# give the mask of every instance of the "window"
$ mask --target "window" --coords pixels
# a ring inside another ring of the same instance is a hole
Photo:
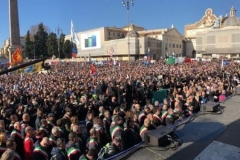
[[[169,42],[169,48],[171,48],[171,44]]]
[[[178,44],[176,44],[176,48],[178,48]]]
[[[120,33],[117,33],[117,36],[120,37]]]
[[[175,48],[175,44],[173,44],[173,48]]]
[[[180,43],[179,48],[181,48],[181,44]]]
[[[113,33],[113,36],[115,36],[115,33]]]
[[[109,31],[108,35],[110,36],[111,34]]]

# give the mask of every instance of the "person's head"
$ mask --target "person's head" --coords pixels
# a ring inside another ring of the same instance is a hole
[[[149,118],[145,118],[144,121],[144,125],[145,127],[149,127],[150,126],[150,122]]]
[[[68,116],[71,116],[72,115],[72,111],[71,108],[67,107],[66,107],[65,111]]]
[[[115,124],[119,124],[119,125],[123,124],[123,118],[120,116],[118,115],[114,117],[114,120]]]
[[[31,137],[32,137],[33,133],[33,128],[31,126],[27,126],[25,129],[26,136]]]
[[[18,121],[18,117],[15,115],[11,115],[10,118],[11,122],[17,122]]]
[[[65,143],[65,139],[61,138],[58,138],[56,143],[58,148],[63,149],[65,149],[66,144]]]
[[[89,133],[91,137],[96,137],[96,131],[93,127],[92,129],[90,129]]]
[[[72,116],[71,119],[71,123],[73,124],[77,124],[78,122],[78,117],[76,116]]]
[[[14,160],[15,156],[15,152],[13,150],[9,149],[7,149],[2,155],[0,160]]]
[[[57,126],[54,126],[51,131],[52,135],[56,136],[54,137],[59,137],[60,136],[60,132]]]
[[[140,110],[140,105],[139,104],[135,104],[135,106],[134,106],[136,110]]]
[[[117,136],[113,138],[113,143],[117,146],[119,147],[121,144],[122,140],[120,136]]]
[[[24,113],[22,117],[22,120],[25,122],[29,122],[30,121],[30,117],[28,113]]]
[[[87,114],[87,118],[88,120],[92,120],[94,116],[93,112],[92,111],[88,111]]]
[[[162,108],[162,110],[167,111],[168,107],[165,103]]]
[[[104,116],[107,118],[109,118],[111,115],[109,111],[110,110],[105,110],[104,112]]]
[[[48,116],[48,120],[50,121],[54,121],[55,119],[55,115],[53,113],[49,113]]]
[[[43,138],[40,143],[40,145],[44,148],[48,148],[50,144],[49,138],[47,137],[43,137]]]
[[[63,122],[62,119],[58,119],[56,122],[56,124],[58,127],[62,127],[63,126]]]
[[[98,117],[94,117],[93,120],[94,125],[95,124],[99,124],[100,126],[101,122],[101,119]]]
[[[78,137],[76,133],[72,132],[70,132],[68,136],[70,142],[71,141],[73,143],[77,143],[78,141]]]
[[[43,115],[43,110],[39,108],[38,107],[37,113],[37,117],[42,117]]]
[[[41,138],[43,138],[44,134],[45,133],[41,130],[36,130],[35,133],[36,137]]]
[[[147,116],[147,118],[151,121],[153,121],[153,114],[152,113],[148,113]]]
[[[45,119],[41,119],[41,125],[43,126],[47,126],[47,120]]]
[[[77,134],[81,134],[81,127],[78,125],[73,125],[72,130],[73,132]]]
[[[15,122],[14,125],[14,129],[19,130],[21,130],[21,126],[20,122]]]
[[[89,149],[89,151],[87,153],[86,157],[90,160],[96,160],[98,157],[98,151],[95,149]]]
[[[0,146],[5,145],[7,140],[7,136],[5,132],[0,132]]]
[[[7,148],[12,150],[15,151],[16,149],[17,144],[16,144],[15,140],[10,138],[11,139],[7,139],[6,144],[6,146]]]

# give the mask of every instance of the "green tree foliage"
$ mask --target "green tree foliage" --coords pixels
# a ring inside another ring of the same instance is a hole
[[[48,36],[47,43],[47,47],[48,55],[52,57],[54,54],[56,57],[60,57],[58,55],[58,41],[57,37],[55,33],[51,32]]]
[[[49,56],[47,50],[47,46],[46,44],[48,36],[48,33],[45,31],[43,23],[40,23],[38,27],[38,31],[37,32],[34,36],[35,52],[36,58],[43,56]]]
[[[28,29],[27,34],[25,37],[25,57],[28,57],[30,59],[34,58],[34,45],[32,41],[30,39],[30,33]]]
[[[65,34],[61,33],[63,34],[60,35],[59,44],[60,58],[64,58],[65,57],[64,54],[63,48],[65,40]]]
[[[64,43],[63,48],[64,58],[71,58],[72,56],[71,57],[72,52],[71,54],[72,51],[72,48],[70,40],[66,40]]]

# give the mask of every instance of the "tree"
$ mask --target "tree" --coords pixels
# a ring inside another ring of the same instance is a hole
[[[29,32],[30,32],[30,36],[32,39],[34,35],[38,32],[39,24],[35,25],[33,25],[31,26]],[[49,27],[43,24],[43,26],[44,30],[48,33],[52,32],[51,31]]]
[[[32,45],[34,45],[32,41],[30,39],[30,33],[28,29],[27,34],[25,37],[25,57],[31,58],[30,59],[34,57],[34,46]]]
[[[38,27],[38,31],[37,32],[34,36],[35,52],[36,57],[47,56],[48,56],[47,48],[46,41],[47,43],[48,33],[45,31],[43,23],[40,23]]]
[[[47,47],[48,55],[51,56],[56,55],[54,56],[58,57],[58,42],[57,37],[55,33],[51,32],[48,36],[47,43]]]
[[[65,34],[62,33],[60,36],[59,41],[59,48],[60,54],[60,58],[64,58],[65,57],[64,54],[63,48],[65,40]]]
[[[72,49],[70,40],[66,40],[64,43],[63,48],[64,58],[71,58],[72,56],[71,55]]]

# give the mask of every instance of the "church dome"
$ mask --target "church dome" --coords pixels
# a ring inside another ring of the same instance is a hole
[[[223,23],[222,27],[233,26],[240,26],[240,19],[234,16],[232,17],[230,17],[226,19]]]
[[[131,30],[130,32],[129,30],[125,38],[129,37],[127,36],[131,37],[138,38],[139,36],[138,32],[134,30]]]
[[[228,18],[224,21],[222,26],[224,27],[231,26],[240,26],[240,19],[236,17],[236,10],[232,5],[232,8],[230,10],[230,17]]]

